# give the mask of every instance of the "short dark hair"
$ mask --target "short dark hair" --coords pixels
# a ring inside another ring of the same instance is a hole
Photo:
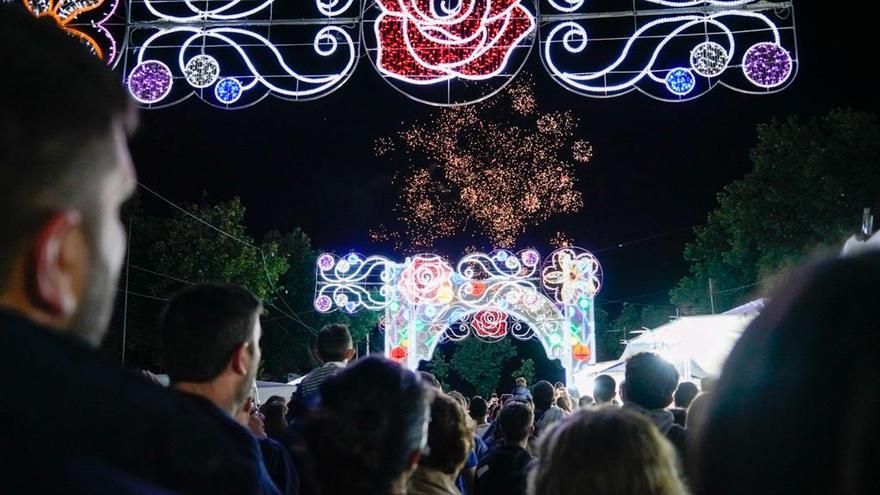
[[[586,395],[584,395],[579,398],[578,403],[578,407],[580,408],[584,408],[588,407],[593,404],[594,400],[594,398],[590,396]]]
[[[548,410],[554,402],[555,396],[555,390],[552,384],[545,380],[541,380],[532,387],[532,394],[535,407],[540,410]]]
[[[324,326],[320,331],[317,338],[317,350],[322,360],[326,362],[335,362],[344,360],[347,354],[352,348],[352,338],[349,330],[346,325],[337,323]]]
[[[518,442],[527,438],[531,434],[534,419],[534,415],[532,409],[527,404],[516,401],[511,401],[502,408],[498,417],[498,424],[506,441],[511,442]]]
[[[88,214],[94,211],[90,202],[96,200],[93,188],[85,185],[94,184],[110,170],[102,160],[94,160],[89,156],[96,139],[110,135],[114,119],[134,114],[128,97],[119,80],[100,59],[94,56],[75,38],[64,33],[53,20],[35,18],[23,9],[3,6],[0,10],[0,52],[5,76],[0,78],[0,95],[4,95],[0,117],[0,183],[4,187],[0,199],[0,209],[3,213],[3,226],[0,230],[0,290],[6,285],[12,261],[23,247],[55,210],[73,206]]]
[[[658,409],[667,407],[671,403],[673,394],[678,383],[679,375],[674,365],[654,353],[644,352],[630,357],[626,362],[625,380],[626,394],[626,400],[634,403],[646,409]]]
[[[476,420],[485,418],[488,412],[488,404],[485,399],[479,396],[474,396],[471,400],[469,406],[469,413],[470,417]]]
[[[593,395],[596,401],[607,402],[611,401],[616,396],[616,382],[613,377],[606,374],[601,374],[596,377],[594,381],[593,391]]]
[[[241,344],[251,343],[254,325],[262,310],[262,305],[259,299],[248,289],[235,285],[223,283],[202,283],[187,288],[177,294],[169,301],[160,318],[160,331],[162,343],[162,366],[172,382],[206,383],[220,375],[227,365],[231,356]]]
[[[692,382],[686,381],[679,384],[674,394],[674,402],[677,407],[687,409],[694,398],[698,395],[699,391],[698,387]]]

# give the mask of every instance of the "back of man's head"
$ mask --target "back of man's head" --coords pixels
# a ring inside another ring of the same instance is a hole
[[[673,365],[656,354],[647,352],[637,354],[627,360],[625,376],[626,400],[634,403],[646,409],[659,409],[664,408],[672,402],[672,396],[678,383],[679,374]]]
[[[488,412],[488,403],[481,396],[476,396],[471,399],[469,406],[469,414],[471,418],[477,421],[484,421]]]
[[[255,295],[245,288],[229,284],[217,283],[205,283],[190,287],[177,294],[170,300],[161,317],[160,328],[162,343],[162,364],[172,383],[208,383],[222,374],[236,350],[244,344],[257,348],[258,342],[253,342],[255,324],[262,310],[261,302]]]
[[[545,380],[541,380],[534,385],[532,389],[532,394],[535,408],[539,410],[548,410],[555,401],[555,390],[552,384]]]
[[[322,328],[318,334],[316,351],[320,359],[325,363],[332,362],[343,362],[348,360],[352,357],[353,345],[352,338],[349,330],[347,326],[342,324],[331,324]]]
[[[592,406],[594,399],[594,398],[586,395],[579,397],[578,403],[578,407],[583,409]]]
[[[499,414],[498,423],[502,433],[506,442],[511,443],[518,443],[528,438],[532,432],[534,417],[533,411],[528,405],[518,401],[511,401],[503,407]]]
[[[699,390],[694,383],[685,381],[679,384],[674,394],[674,400],[676,407],[686,409],[688,408],[693,400],[698,394]]]
[[[596,377],[594,381],[593,394],[596,401],[604,403],[612,401],[616,395],[616,383],[613,377],[603,374]]]
[[[0,118],[0,207],[3,217],[0,233],[0,297],[14,290],[32,305],[54,313],[79,311],[80,316],[88,320],[85,338],[95,344],[104,335],[101,328],[108,322],[122,255],[106,258],[99,248],[116,252],[124,249],[124,241],[109,243],[106,232],[110,219],[118,223],[118,212],[109,210],[119,205],[131,192],[127,189],[107,200],[108,177],[124,169],[132,186],[134,181],[123,128],[135,115],[119,79],[75,37],[67,35],[50,18],[36,19],[22,8],[0,8],[0,58],[2,62]],[[56,233],[49,225],[80,229],[88,249],[85,259],[90,263],[85,281],[73,282],[85,286],[86,294],[72,294],[76,308],[51,308],[59,303],[45,294],[46,270],[38,274],[28,271],[46,255],[40,249],[46,238]]]

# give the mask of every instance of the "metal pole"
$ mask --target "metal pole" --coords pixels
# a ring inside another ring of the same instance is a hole
[[[126,336],[127,334],[127,313],[129,289],[130,255],[130,243],[132,235],[132,217],[129,216],[127,241],[126,262],[125,288],[124,299],[123,329],[122,340],[122,350],[121,362],[124,367],[125,361]]]
[[[715,312],[715,306],[713,290],[713,281],[710,277],[709,280],[709,293],[711,309],[711,312],[714,316]]]

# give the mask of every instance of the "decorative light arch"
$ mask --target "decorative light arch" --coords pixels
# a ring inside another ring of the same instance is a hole
[[[618,0],[595,7],[589,0],[301,0],[286,2],[265,0],[21,0],[34,15],[53,17],[62,29],[84,41],[96,55],[122,68],[124,80],[135,99],[147,108],[161,108],[195,96],[218,108],[231,109],[253,105],[269,95],[298,102],[327,96],[347,82],[364,54],[385,81],[415,101],[444,106],[467,104],[492,96],[516,77],[535,47],[548,73],[563,88],[583,96],[605,98],[637,91],[661,101],[680,102],[700,97],[719,85],[744,93],[765,94],[782,90],[796,78],[798,63],[793,4],[789,1],[747,0]],[[119,43],[109,28],[125,31]]]
[[[555,251],[543,262],[537,251],[529,249],[515,253],[505,250],[488,253],[472,253],[462,258],[454,267],[441,257],[430,254],[411,256],[401,264],[379,256],[365,257],[354,253],[341,257],[324,253],[317,260],[315,306],[320,313],[338,310],[353,313],[363,309],[385,312],[380,322],[385,332],[385,352],[387,356],[415,370],[422,361],[430,360],[438,344],[445,339],[460,340],[472,336],[491,343],[509,336],[523,340],[534,338],[541,342],[549,358],[558,360],[565,370],[568,382],[581,367],[595,362],[594,298],[601,288],[602,274],[598,260],[589,252],[574,247]]]

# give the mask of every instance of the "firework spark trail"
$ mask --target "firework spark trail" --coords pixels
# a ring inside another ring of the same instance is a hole
[[[538,225],[556,214],[578,212],[583,206],[582,193],[576,189],[576,167],[591,160],[593,151],[589,142],[574,139],[577,121],[570,112],[538,113],[531,78],[521,78],[498,96],[485,102],[469,106],[444,109],[427,121],[418,122],[394,136],[379,139],[376,143],[376,156],[403,156],[411,165],[395,178],[401,195],[394,211],[403,227],[400,233],[383,227],[373,233],[373,239],[379,241],[395,240],[398,248],[407,247],[411,250],[431,247],[437,240],[458,235],[486,235],[495,248],[512,248],[528,227]]]

